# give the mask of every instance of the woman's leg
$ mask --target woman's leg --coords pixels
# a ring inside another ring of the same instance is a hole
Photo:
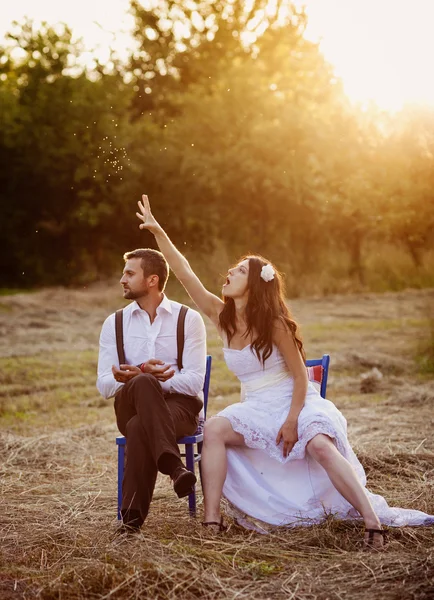
[[[204,502],[204,522],[220,522],[220,503],[222,492],[227,470],[227,465],[226,446],[245,446],[244,439],[242,435],[234,431],[228,419],[223,417],[215,417],[205,422],[201,465],[203,482]]]
[[[358,511],[364,520],[367,529],[381,529],[381,524],[371,504],[364,488],[360,482],[352,466],[341,454],[335,446],[330,437],[323,434],[319,434],[310,441],[307,446],[307,451],[326,471],[331,481],[340,494]],[[373,547],[380,547],[384,544],[381,534],[374,535]]]

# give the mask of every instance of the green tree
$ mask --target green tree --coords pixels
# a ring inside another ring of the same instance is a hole
[[[154,201],[153,206],[157,215],[166,225],[178,243],[191,245],[197,250],[210,252],[216,246],[222,245],[232,257],[247,251],[263,252],[297,276],[314,264],[328,238],[324,228],[323,191],[318,183],[321,174],[325,177],[322,153],[332,136],[334,115],[338,113],[343,91],[316,45],[304,39],[306,20],[304,13],[292,12],[286,20],[270,25],[248,46],[240,45],[239,39],[243,32],[235,27],[231,36],[241,51],[235,52],[231,41],[225,56],[217,34],[211,41],[198,46],[193,57],[186,52],[185,60],[199,76],[189,78],[183,90],[173,91],[170,97],[172,111],[160,114],[156,122],[161,124],[161,136],[156,128],[145,148],[135,148],[134,154],[142,153],[141,164],[149,165],[129,188],[132,196],[146,189]],[[222,60],[213,60],[212,43],[217,44]]]
[[[37,32],[31,22],[26,22],[8,37],[7,45],[0,50],[0,95],[2,122],[0,129],[0,200],[2,208],[2,222],[1,265],[8,281],[15,284],[54,283],[71,282],[83,271],[88,275],[91,270],[106,272],[109,267],[105,250],[112,244],[106,234],[114,208],[115,191],[125,171],[128,122],[127,109],[130,102],[130,94],[119,73],[105,74],[95,73],[91,79],[78,62],[80,46],[72,43],[70,30],[66,27],[59,31],[45,24]]]
[[[408,108],[400,114],[393,131],[384,144],[384,172],[382,192],[384,211],[383,217],[385,235],[393,242],[404,247],[411,257],[416,268],[422,267],[425,253],[429,249],[434,247],[434,110]]]

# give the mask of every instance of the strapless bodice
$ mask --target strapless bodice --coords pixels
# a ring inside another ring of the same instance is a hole
[[[251,344],[240,350],[228,348],[223,348],[226,363],[228,367],[238,378],[243,383],[251,382],[264,377],[271,378],[276,375],[280,377],[286,372],[288,379],[290,376],[284,358],[276,346],[273,346],[272,352],[263,365],[253,350],[252,352]]]

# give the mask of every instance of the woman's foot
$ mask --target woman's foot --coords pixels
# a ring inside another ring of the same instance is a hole
[[[364,549],[370,551],[374,550],[377,551],[383,551],[386,543],[386,533],[383,529],[379,528],[366,528],[365,531],[364,545]]]
[[[216,521],[205,521],[201,523],[203,527],[209,529],[212,533],[217,534],[227,531],[228,527],[228,526],[224,524],[222,515],[219,521],[215,520]]]

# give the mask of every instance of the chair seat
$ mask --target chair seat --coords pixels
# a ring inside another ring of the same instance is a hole
[[[203,441],[203,431],[198,431],[194,434],[189,436],[185,436],[177,440],[177,444],[191,444],[198,443]],[[126,438],[123,436],[116,436],[116,444],[119,446],[126,446]]]
[[[203,441],[203,433],[201,432],[197,432],[196,434],[189,436],[185,436],[181,438],[180,437],[177,441],[178,444],[191,444],[198,443]]]

